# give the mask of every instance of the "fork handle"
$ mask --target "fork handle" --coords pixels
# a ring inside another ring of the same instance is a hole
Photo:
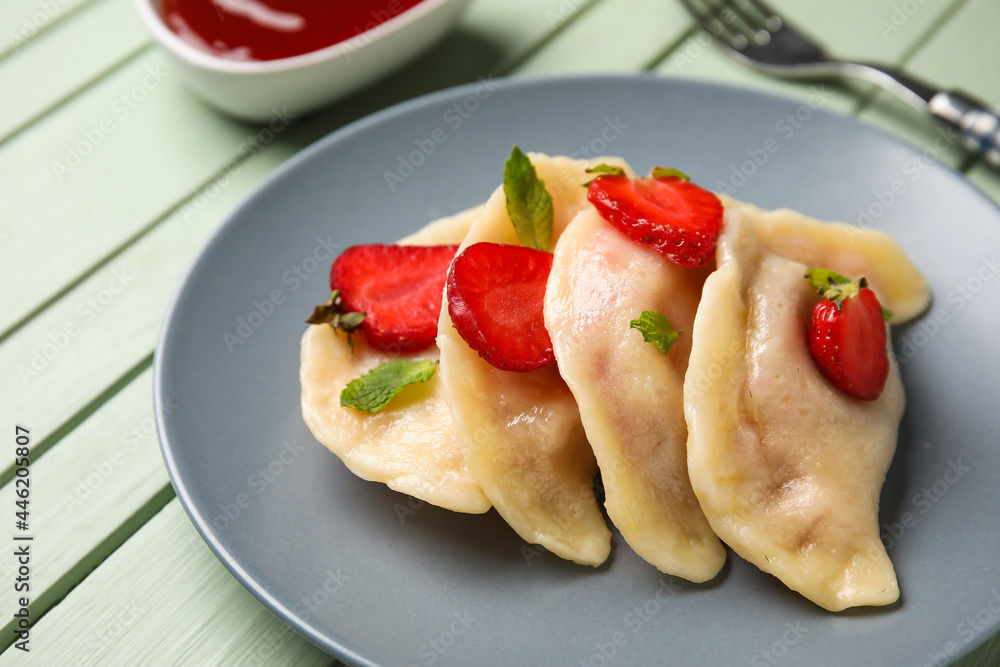
[[[954,90],[937,92],[928,102],[930,113],[960,131],[959,136],[965,148],[982,156],[990,165],[1000,168],[1000,109],[988,105],[960,91]]]

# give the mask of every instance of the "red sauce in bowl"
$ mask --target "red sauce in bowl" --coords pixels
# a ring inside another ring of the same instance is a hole
[[[225,59],[252,61],[271,60],[300,55],[351,39],[378,26],[415,5],[422,0],[162,0],[162,15],[167,26],[191,46]]]

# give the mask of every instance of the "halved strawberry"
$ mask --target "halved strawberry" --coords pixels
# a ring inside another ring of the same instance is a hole
[[[525,372],[552,362],[554,357],[551,341],[543,323],[543,306],[545,286],[552,264],[553,254],[531,248],[495,243],[476,243],[468,247],[454,259],[448,277],[448,310],[456,329],[469,346],[491,365],[503,370]]]
[[[361,328],[369,345],[393,353],[421,350],[434,343],[442,301],[442,295],[449,265],[459,246],[405,246],[373,244],[349,247],[337,258],[331,267],[330,282],[332,290],[339,290],[344,310],[366,313]]]
[[[836,386],[851,396],[868,401],[878,399],[885,385],[889,370],[886,321],[888,314],[881,306],[874,292],[868,288],[864,277],[855,282],[828,270],[809,269],[806,276],[825,298],[813,308],[809,333],[809,343],[812,356],[827,378]]]
[[[714,255],[716,240],[723,220],[723,206],[716,195],[692,183],[682,174],[643,178],[632,178],[622,175],[601,175],[589,184],[588,197],[601,215],[624,234],[638,243],[652,247],[665,257],[684,267],[703,267]],[[657,168],[653,173],[681,173],[674,170]]]

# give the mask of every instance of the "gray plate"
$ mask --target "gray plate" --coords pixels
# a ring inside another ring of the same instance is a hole
[[[794,101],[719,85],[646,76],[516,80],[490,91],[480,84],[427,96],[375,114],[327,137],[288,162],[235,212],[190,268],[169,309],[156,357],[156,402],[163,452],[175,489],[199,531],[229,570],[270,609],[323,649],[360,665],[566,665],[657,664],[934,665],[972,649],[1000,628],[1000,513],[996,508],[1000,478],[997,278],[1000,211],[959,175],[868,126]],[[928,277],[935,299],[926,316],[894,333],[908,397],[898,450],[883,493],[880,519],[902,590],[901,602],[888,608],[826,613],[734,555],[716,581],[699,587],[663,575],[636,557],[617,533],[611,559],[597,570],[572,564],[524,544],[495,513],[468,517],[425,505],[354,476],[310,435],[299,414],[298,355],[304,317],[328,295],[327,274],[332,254],[351,244],[393,241],[437,217],[483,201],[501,179],[503,161],[515,141],[524,149],[559,154],[622,154],[640,171],[662,164],[680,167],[710,189],[727,183],[735,196],[768,207],[791,207],[822,219],[856,221],[891,232]]]

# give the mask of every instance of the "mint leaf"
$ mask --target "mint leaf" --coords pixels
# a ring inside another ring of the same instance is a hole
[[[643,341],[653,343],[665,355],[671,347],[678,339],[683,330],[676,330],[670,321],[660,312],[653,310],[646,310],[641,313],[639,318],[630,322],[630,328],[637,329],[643,334]]]
[[[651,178],[671,177],[675,177],[690,181],[690,176],[683,172],[677,169],[668,167],[654,167],[651,172]]]
[[[548,252],[551,241],[554,215],[552,199],[528,157],[515,144],[510,156],[505,163],[503,188],[506,198],[506,207],[518,238],[522,245]]]
[[[407,360],[396,360],[379,365],[364,375],[349,382],[340,395],[341,406],[354,408],[374,414],[383,409],[405,386],[430,380],[436,372],[437,362],[426,360],[415,361]]]

